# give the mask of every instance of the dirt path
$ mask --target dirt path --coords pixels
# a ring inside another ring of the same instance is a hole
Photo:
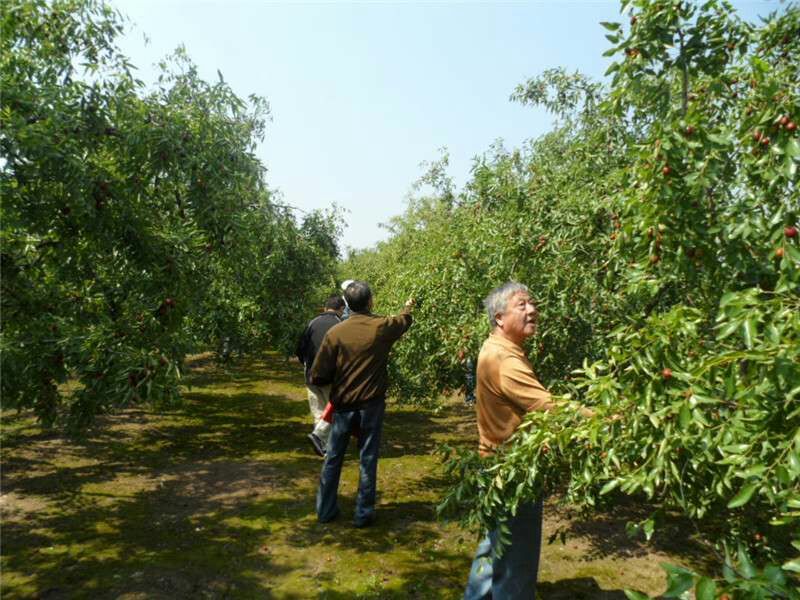
[[[201,361],[189,376],[185,407],[161,414],[136,409],[105,419],[80,442],[42,432],[28,415],[2,414],[2,598],[460,598],[476,541],[471,533],[435,519],[434,508],[444,488],[434,451],[440,443],[473,444],[475,436],[473,412],[459,403],[448,404],[439,412],[392,405],[387,412],[379,475],[378,521],[371,529],[354,529],[347,518],[323,526],[314,521],[313,502],[321,461],[312,454],[306,438],[310,425],[301,371],[272,354],[246,361],[227,372]],[[623,533],[631,508],[585,523],[551,503],[546,510],[545,537],[562,526],[571,532],[565,544],[556,543],[543,547],[540,596],[544,599],[625,599],[622,589],[629,586],[654,593],[664,589],[660,561],[681,562],[667,549],[633,543]],[[349,449],[340,489],[343,514],[352,514],[357,481],[357,462],[354,448]]]

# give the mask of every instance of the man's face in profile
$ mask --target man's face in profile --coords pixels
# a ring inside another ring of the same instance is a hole
[[[496,319],[499,326],[508,337],[520,343],[536,333],[538,314],[537,308],[527,292],[518,292],[509,299],[505,312]]]

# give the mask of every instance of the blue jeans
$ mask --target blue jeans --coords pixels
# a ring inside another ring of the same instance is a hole
[[[378,400],[359,410],[333,413],[333,421],[325,459],[322,469],[316,504],[318,520],[323,523],[332,520],[339,514],[338,499],[338,488],[344,457],[353,427],[357,424],[360,429],[359,441],[360,459],[359,485],[354,520],[357,526],[365,524],[374,518],[375,511],[377,467],[385,404],[385,400]]]
[[[492,599],[497,600],[534,600],[536,596],[536,587],[541,544],[543,503],[539,501],[520,505],[515,516],[509,518],[507,524],[511,534],[510,544],[506,546],[499,558],[493,550],[497,542],[498,532],[494,529],[480,542],[471,569],[464,600]]]

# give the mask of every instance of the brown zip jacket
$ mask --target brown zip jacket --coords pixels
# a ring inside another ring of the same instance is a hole
[[[393,345],[411,326],[412,320],[411,313],[407,309],[395,316],[386,317],[367,313],[351,313],[349,318],[329,329],[316,356],[310,372],[310,381],[316,385],[332,385],[330,399],[336,411],[358,410],[373,401],[385,399],[388,386],[388,375],[387,368],[389,353]]]

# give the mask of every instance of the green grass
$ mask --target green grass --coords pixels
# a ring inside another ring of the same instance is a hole
[[[460,598],[476,543],[474,535],[435,518],[434,508],[445,487],[435,450],[441,443],[473,445],[476,437],[473,412],[458,401],[447,402],[439,412],[391,403],[387,411],[378,479],[378,520],[372,528],[356,529],[350,524],[357,484],[357,457],[354,447],[349,448],[340,486],[340,502],[344,518],[325,526],[315,522],[314,497],[321,463],[305,440],[311,424],[300,368],[268,353],[223,370],[206,361],[197,361],[186,381],[185,403],[179,410],[157,413],[135,408],[102,420],[79,441],[41,430],[29,414],[2,414],[2,598]],[[659,561],[682,562],[670,545],[643,547],[622,534],[630,508],[585,522],[549,503],[546,512],[545,535],[561,527],[572,531],[566,542],[545,546],[542,557],[540,596],[547,600],[574,598],[625,598],[620,590],[630,586],[655,593],[664,588]]]

